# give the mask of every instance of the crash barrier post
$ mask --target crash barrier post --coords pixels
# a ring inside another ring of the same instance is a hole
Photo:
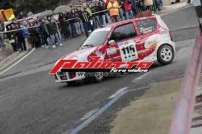
[[[195,94],[197,87],[199,81],[201,68],[202,62],[202,34],[196,39],[196,43],[193,49],[192,55],[189,61],[188,66],[186,70],[185,75],[178,98],[177,99],[176,105],[174,113],[171,124],[170,133],[171,134],[189,134],[190,132],[191,125],[192,119],[192,115],[193,109],[195,102]]]

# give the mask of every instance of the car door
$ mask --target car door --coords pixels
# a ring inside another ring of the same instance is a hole
[[[138,59],[138,57],[136,47],[135,38],[137,34],[135,30],[134,24],[132,22],[130,23],[124,24],[116,27],[113,31],[111,35],[110,40],[111,40],[115,41],[116,47],[117,48],[119,53],[118,54],[118,58],[121,61],[127,62],[128,61],[133,61],[137,59]]]

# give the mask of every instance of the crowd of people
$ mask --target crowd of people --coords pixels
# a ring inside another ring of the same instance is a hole
[[[13,48],[14,51],[25,51],[29,50],[34,47],[43,47],[47,48],[51,47],[54,48],[58,46],[63,46],[62,41],[69,38],[73,38],[83,34],[87,36],[96,28],[105,26],[110,23],[119,21],[129,19],[137,15],[139,11],[152,10],[156,12],[157,10],[161,10],[162,4],[162,0],[108,0],[104,2],[103,0],[89,1],[81,2],[78,6],[70,5],[71,10],[69,11],[49,15],[45,16],[39,16],[31,18],[26,18],[14,21],[4,26],[7,32],[3,33],[3,38],[8,39]]]

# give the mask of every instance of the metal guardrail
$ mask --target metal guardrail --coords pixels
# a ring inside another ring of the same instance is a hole
[[[19,31],[21,29],[19,28],[17,29],[12,30],[1,32],[3,31],[0,31],[1,35],[3,33],[7,33]],[[92,15],[95,15],[101,13],[106,12],[109,10],[107,9],[99,11],[96,12],[93,12]],[[76,18],[73,18],[65,20],[67,23],[67,21],[76,20],[76,19],[80,21],[82,20],[78,17],[74,17]],[[20,19],[13,22],[15,22],[24,21],[32,19],[33,18],[28,17],[26,20],[26,18],[24,19]],[[138,13],[139,12],[143,11],[143,9],[141,8],[137,8]],[[31,27],[26,27],[29,29],[38,27],[40,26],[33,26]],[[56,15],[54,12],[52,15],[47,15],[49,16]],[[153,6],[152,9],[153,10],[155,6]]]

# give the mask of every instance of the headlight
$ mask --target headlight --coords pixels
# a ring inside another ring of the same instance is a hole
[[[61,59],[60,59],[56,61],[55,65],[57,65],[58,64],[60,60],[63,60]]]

